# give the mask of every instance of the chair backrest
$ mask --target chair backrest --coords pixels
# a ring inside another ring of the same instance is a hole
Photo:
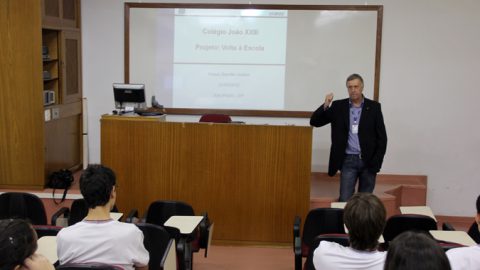
[[[347,247],[351,244],[349,242],[349,238],[348,234],[322,234],[315,237],[310,247],[306,262],[305,263],[304,270],[315,270],[315,268],[313,264],[313,255],[314,251],[319,245],[321,241],[328,241],[337,243],[343,246]]]
[[[145,223],[138,223],[137,226],[143,232],[144,236],[144,245],[148,252],[150,256],[149,265],[149,270],[159,270],[163,269],[163,265],[165,262],[169,248],[174,242],[169,233],[166,229],[161,226]]]
[[[55,236],[59,233],[58,232],[63,228],[59,226],[43,225],[33,225],[33,227],[35,230],[37,234],[38,238],[40,238],[44,236]]]
[[[72,202],[68,218],[68,226],[70,226],[77,223],[81,221],[87,216],[88,212],[88,207],[86,201],[83,199],[77,199]],[[114,212],[118,212],[118,210],[115,205],[112,211]]]
[[[99,264],[63,264],[65,265],[60,265],[56,266],[56,270],[83,270],[87,269],[106,270],[122,270],[123,268],[115,266]]]
[[[431,230],[437,230],[437,224],[435,220],[429,216],[412,214],[401,214],[392,216],[387,220],[383,234],[383,238],[387,244],[402,232],[411,230],[418,231],[422,231],[427,233]]]
[[[34,225],[47,225],[47,218],[45,209],[43,204],[41,200],[36,195],[28,193],[18,192],[7,192],[0,195],[0,219],[13,218],[17,218],[26,219]]]
[[[478,226],[479,225],[475,222],[473,222],[473,223],[470,227],[467,233],[477,244],[480,244],[480,234]]]
[[[87,216],[88,212],[88,207],[84,199],[77,199],[72,202],[71,208],[70,206],[70,211],[68,219],[68,226],[70,226],[76,224],[76,223],[81,221]]]
[[[170,217],[175,215],[180,216],[194,216],[195,214],[194,209],[188,204],[181,201],[163,200],[159,200],[151,203],[146,213],[145,222],[146,223],[154,224],[162,226]],[[203,214],[204,218],[201,222],[198,227],[186,241],[191,242],[192,252],[198,252],[201,248],[205,249],[205,257],[207,256],[208,248],[213,230],[212,224],[211,224],[207,214]],[[179,233],[171,230],[175,229],[166,227],[172,237],[175,237],[177,242],[179,241]],[[177,248],[177,253],[181,253],[180,252]]]
[[[200,122],[206,122],[223,123],[230,123],[231,121],[231,120],[230,116],[222,114],[205,114],[203,115],[202,115],[199,121]]]
[[[152,202],[149,207],[146,214],[145,222],[147,223],[154,224],[162,226],[170,217],[174,215],[185,216],[191,216],[195,215],[193,208],[188,204],[184,202],[179,201],[159,200],[158,201]]]
[[[450,223],[446,222],[445,221],[442,225],[442,230],[445,231],[455,231],[455,228]]]
[[[317,235],[324,234],[344,234],[343,209],[333,208],[318,208],[316,209],[310,210],[306,218],[303,226],[302,243],[302,256],[306,257],[308,254],[311,245],[314,239]]]

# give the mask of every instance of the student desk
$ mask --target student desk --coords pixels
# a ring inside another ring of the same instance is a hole
[[[344,209],[346,205],[346,202],[331,202],[331,203],[330,207],[333,208]]]
[[[37,253],[47,258],[52,264],[56,263],[58,259],[57,254],[57,247],[56,236],[44,236],[40,238],[39,238],[37,242],[38,248],[36,252]]]
[[[124,213],[114,212],[110,212],[110,217],[115,220],[120,221],[121,217],[122,219],[123,214]]]
[[[164,224],[164,226],[174,227],[179,229],[182,236],[180,240],[184,242],[185,248],[184,255],[185,253],[185,262],[186,270],[192,270],[193,256],[192,251],[191,242],[186,241],[187,238],[191,236],[191,235],[198,226],[204,217],[202,216],[171,216]]]
[[[423,215],[428,216],[432,218],[436,221],[437,221],[430,207],[426,206],[401,206],[400,208],[400,212],[403,214],[412,214]]]
[[[174,227],[179,229],[181,234],[184,235],[190,235],[198,226],[203,219],[205,217],[201,216],[171,216],[164,224],[164,226]]]
[[[451,231],[433,230],[429,230],[430,233],[435,239],[448,242],[457,243],[466,246],[472,246],[477,245],[476,243],[466,232],[462,231]]]

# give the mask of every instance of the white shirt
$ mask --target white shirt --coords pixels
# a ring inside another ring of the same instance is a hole
[[[475,246],[455,248],[451,249],[446,252],[448,259],[449,259],[452,270],[457,270],[466,269],[471,270],[480,269],[480,245]]]
[[[321,241],[317,249],[315,249],[313,257],[313,263],[316,269],[328,270],[345,269],[362,269],[383,270],[385,260],[386,256],[386,252],[374,251],[362,251],[356,250],[350,247],[345,247],[337,243],[325,241]]]
[[[128,270],[133,270],[135,266],[140,267],[148,265],[149,259],[149,254],[143,244],[143,234],[140,229],[133,224],[123,223],[111,220],[105,221],[82,221],[68,227],[62,229],[57,236],[57,252],[60,264],[65,264],[69,263],[82,264],[86,263],[91,264],[105,264],[118,266]]]

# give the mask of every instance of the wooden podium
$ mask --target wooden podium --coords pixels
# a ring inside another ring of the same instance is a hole
[[[161,122],[154,118],[110,116],[104,115],[101,120],[101,160],[103,164],[113,169],[117,177],[117,205],[122,212],[126,212],[134,208],[138,209],[142,215],[152,201],[159,200],[180,200],[191,204],[197,214],[207,211],[211,220],[215,222],[214,243],[230,243],[237,242],[263,244],[291,243],[294,216],[299,215],[304,219],[309,209],[310,191],[312,128],[304,126],[286,126],[200,123]]]

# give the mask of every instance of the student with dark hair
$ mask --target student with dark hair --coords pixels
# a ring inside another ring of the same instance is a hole
[[[316,269],[383,269],[385,258],[385,252],[377,251],[378,244],[378,240],[383,231],[386,221],[386,211],[382,202],[374,195],[370,193],[355,193],[347,203],[344,210],[344,223],[348,230],[350,243],[350,247],[345,247],[333,242],[321,241],[317,249],[314,251],[313,262]]]
[[[37,248],[37,237],[36,233],[32,227],[27,221],[20,219],[5,219],[0,221],[0,270],[54,270],[53,265],[44,257],[38,254],[34,254]]]
[[[61,230],[57,236],[57,252],[60,264],[105,264],[117,266],[127,270],[140,269],[148,269],[149,255],[143,244],[143,233],[133,224],[122,223],[114,220],[110,217],[110,212],[115,203],[116,197],[116,192],[115,187],[116,181],[114,172],[110,169],[101,165],[89,165],[80,178],[80,190],[89,208],[88,214],[84,220]]]
[[[453,270],[474,269],[480,269],[480,246],[478,243],[477,245],[469,247],[454,248],[447,251],[447,255]],[[479,232],[480,230],[480,195],[478,195],[476,203],[477,213],[475,217]]]
[[[408,270],[412,269],[421,270],[451,270],[450,265],[445,253],[436,241],[429,235],[420,232],[406,231],[397,236],[392,242],[390,242],[384,269],[387,270]]]

